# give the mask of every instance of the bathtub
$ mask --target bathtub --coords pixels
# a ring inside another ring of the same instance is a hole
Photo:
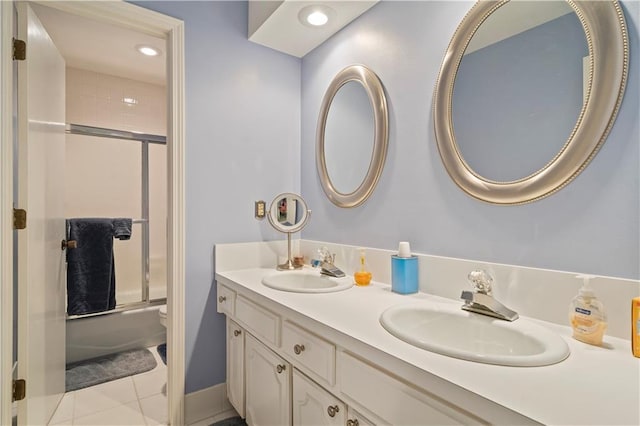
[[[67,319],[66,324],[66,360],[67,364],[127,350],[154,346],[166,342],[166,329],[160,324],[158,312],[161,305],[157,304],[136,309],[83,318]]]

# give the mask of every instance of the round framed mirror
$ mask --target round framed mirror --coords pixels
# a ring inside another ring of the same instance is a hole
[[[279,231],[285,233],[291,233],[300,231],[306,224],[309,218],[310,213],[304,200],[299,195],[291,193],[283,193],[276,196],[272,202],[269,209],[268,216],[269,221],[274,228]]]
[[[496,204],[520,204],[535,201],[556,192],[574,179],[588,164],[600,148],[613,124],[623,96],[627,76],[629,48],[623,13],[617,1],[548,1],[542,2],[482,1],[476,3],[460,24],[451,41],[441,68],[434,95],[433,117],[438,149],[447,172],[461,189],[477,199]]]
[[[329,199],[338,207],[355,207],[363,203],[373,191],[382,172],[386,156],[388,141],[388,111],[383,86],[376,74],[363,65],[352,65],[339,72],[332,81],[323,98],[318,121],[316,137],[316,162],[322,188]]]

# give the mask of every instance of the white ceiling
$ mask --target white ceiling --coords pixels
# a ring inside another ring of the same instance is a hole
[[[42,4],[30,3],[33,9],[45,27],[69,67],[98,72],[160,85],[166,85],[166,43],[163,39],[71,14]],[[306,1],[302,0],[270,1],[250,1],[250,9],[255,6],[261,7],[273,3],[266,16],[261,16],[251,35],[250,40],[299,57],[303,56],[379,1],[375,0],[344,1],[326,0]],[[336,15],[329,25],[323,28],[310,28],[303,25],[298,19],[298,13],[301,8],[310,4],[322,4],[334,10]],[[161,50],[162,54],[156,57],[149,57],[142,55],[134,48],[138,45],[150,45]]]
[[[249,40],[288,54],[301,58],[376,4],[380,0],[285,0],[281,1],[251,0],[249,4]],[[312,28],[302,23],[299,19],[299,14],[304,7],[321,5],[333,12],[328,23],[324,26]]]
[[[98,72],[160,85],[165,85],[166,63],[166,44],[164,39],[159,38],[85,18],[32,2],[31,6],[41,21],[69,67]],[[134,48],[138,45],[149,45],[161,50],[161,55],[154,57],[143,56]]]

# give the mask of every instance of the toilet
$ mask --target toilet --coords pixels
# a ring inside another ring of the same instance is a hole
[[[158,312],[161,325],[166,328],[167,326],[167,322],[166,324],[167,318],[167,305],[165,304],[166,305],[161,305]]]

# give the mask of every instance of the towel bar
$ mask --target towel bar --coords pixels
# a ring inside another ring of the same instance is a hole
[[[68,241],[63,239],[61,242],[61,250],[69,249],[73,249],[77,248],[77,242],[74,240],[68,240]]]

